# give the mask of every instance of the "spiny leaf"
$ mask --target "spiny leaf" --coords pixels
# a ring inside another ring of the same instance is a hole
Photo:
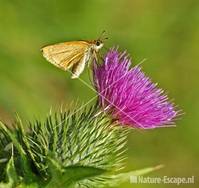
[[[11,148],[11,141],[9,137],[4,130],[3,131],[0,125],[0,181],[3,181],[6,177],[6,173],[5,171],[7,162],[8,162],[11,156],[11,150],[10,152]]]
[[[18,181],[18,178],[14,164],[14,160],[13,155],[12,155],[8,163],[7,162],[6,173],[6,179],[7,179],[6,183],[0,183],[0,188],[10,188],[15,187]]]
[[[52,159],[49,159],[50,164],[49,166],[52,177],[49,183],[50,184],[47,184],[46,188],[62,187],[67,185],[67,187],[74,187],[77,183],[78,181],[90,178],[101,175],[102,174],[106,171],[105,170],[98,168],[82,166],[69,166],[63,169],[61,169],[61,167],[57,162]]]
[[[115,175],[111,175],[107,176],[107,181],[104,182],[104,185],[99,185],[99,187],[106,187],[106,188],[110,187],[114,187],[119,185],[125,182],[129,182],[131,177],[134,176],[138,176],[146,174],[154,171],[159,169],[163,167],[163,165],[157,165],[159,166],[145,168],[143,169],[132,171],[124,173],[117,174]]]
[[[8,180],[9,183],[14,186],[17,184],[18,180],[18,178],[14,163],[14,156],[13,153],[7,165],[7,169],[6,172]]]

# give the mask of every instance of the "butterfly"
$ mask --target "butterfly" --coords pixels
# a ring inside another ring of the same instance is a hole
[[[86,40],[72,41],[55,44],[46,46],[41,49],[43,55],[46,59],[48,61],[57,67],[62,69],[66,71],[67,70],[71,69],[72,74],[71,78],[74,79],[74,78],[78,78],[83,71],[85,67],[85,66],[88,62],[93,60],[97,61],[98,59],[98,53],[100,49],[104,46],[104,42],[103,41],[108,38],[103,38],[103,37],[104,31],[97,40]]]

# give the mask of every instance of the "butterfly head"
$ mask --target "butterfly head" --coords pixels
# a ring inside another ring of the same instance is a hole
[[[98,39],[94,41],[94,46],[93,47],[96,52],[97,52],[102,48],[104,44],[102,40]]]
[[[94,47],[95,51],[99,51],[103,46],[104,45],[104,41],[108,39],[105,35],[105,31],[103,31],[100,36],[97,40],[94,40]]]

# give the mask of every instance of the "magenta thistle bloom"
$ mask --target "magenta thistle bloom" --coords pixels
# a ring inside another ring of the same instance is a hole
[[[176,111],[174,105],[168,101],[168,97],[164,94],[163,90],[157,88],[155,84],[143,73],[140,66],[138,65],[130,69],[131,61],[127,56],[125,52],[120,54],[117,50],[111,49],[107,54],[102,65],[94,64],[93,73],[94,71],[94,83],[97,91],[99,95],[99,103],[102,108],[112,116],[112,118],[117,120],[123,125],[127,125],[138,128],[149,129],[164,126],[174,125],[174,118],[178,115],[178,111]]]

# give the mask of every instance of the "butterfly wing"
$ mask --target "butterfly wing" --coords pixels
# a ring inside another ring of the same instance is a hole
[[[85,53],[83,57],[76,63],[74,63],[74,65],[72,67],[72,77],[70,78],[74,79],[79,77],[79,76],[83,71],[85,67],[87,60],[88,62],[91,57],[91,56],[88,51],[87,53]]]
[[[45,46],[47,47],[42,48],[43,56],[51,63],[60,68],[64,70],[66,70],[74,66],[75,64],[75,67],[78,67],[77,64],[81,62],[81,63],[85,63],[85,55],[86,57],[89,53],[89,51],[90,43],[85,41],[74,41],[72,42],[66,42],[53,45]],[[75,68],[73,69],[76,70]]]

